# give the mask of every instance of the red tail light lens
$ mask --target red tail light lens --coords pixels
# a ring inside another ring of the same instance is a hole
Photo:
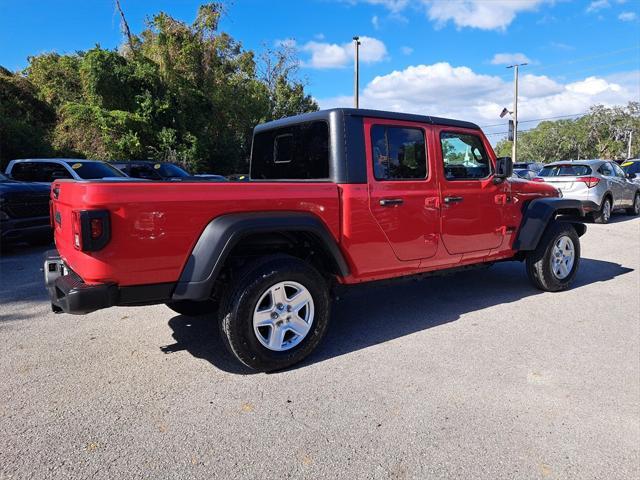
[[[576,181],[585,183],[588,188],[592,188],[598,185],[600,179],[596,177],[578,177]]]
[[[79,211],[72,211],[72,231],[74,248],[79,249],[77,250],[82,250],[82,232],[80,214],[82,213]]]
[[[103,219],[101,218],[93,218],[90,220],[90,224],[91,238],[95,240],[99,238],[103,235]]]

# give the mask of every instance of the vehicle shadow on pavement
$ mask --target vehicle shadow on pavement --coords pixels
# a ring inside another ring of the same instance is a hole
[[[524,271],[524,265],[518,262],[506,262],[489,269],[463,272],[457,274],[381,285],[352,287],[344,296],[335,302],[328,333],[316,352],[300,364],[290,369],[296,369],[454,321],[467,313],[502,304],[514,302],[543,293],[530,284]],[[245,368],[227,352],[221,340],[217,324],[210,316],[200,317],[188,317],[180,315],[172,318],[169,322],[176,343],[162,348],[165,353],[186,350],[194,356],[205,360],[224,371],[240,374],[249,374],[254,372]],[[573,289],[594,283],[610,280],[634,270],[612,262],[583,258]]]

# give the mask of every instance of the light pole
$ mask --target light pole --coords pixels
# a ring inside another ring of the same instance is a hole
[[[359,108],[359,46],[362,44],[359,40],[359,36],[354,36],[353,38],[355,51],[354,62],[354,106],[356,109]]]
[[[512,160],[514,164],[517,160],[517,142],[518,120],[518,81],[519,67],[527,65],[527,63],[521,63],[508,66],[507,68],[514,68],[514,103],[513,112],[514,130],[513,134],[512,155]]]

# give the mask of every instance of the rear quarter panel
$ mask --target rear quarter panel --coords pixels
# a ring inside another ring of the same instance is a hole
[[[240,212],[286,211],[308,212],[319,217],[336,240],[340,235],[339,195],[336,185],[328,183],[294,182],[280,183],[168,183],[86,182],[58,181],[52,186],[59,189],[58,199],[54,201],[54,208],[60,217],[61,225],[56,223],[55,230],[56,247],[67,264],[88,283],[112,281],[124,286],[173,282],[177,281],[192,249],[207,224],[217,216]],[[106,209],[110,211],[111,227],[111,240],[103,250],[95,252],[82,252],[73,248],[72,229],[72,209]]]

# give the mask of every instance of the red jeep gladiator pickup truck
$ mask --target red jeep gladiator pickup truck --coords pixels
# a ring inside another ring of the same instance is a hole
[[[45,278],[54,311],[82,314],[117,305],[143,305],[164,303],[179,314],[217,314],[225,344],[240,361],[254,369],[266,371],[284,368],[302,360],[316,348],[327,330],[332,292],[335,286],[435,273],[508,260],[525,261],[528,275],[535,286],[546,291],[566,290],[576,275],[580,257],[579,237],[586,232],[582,203],[564,198],[550,185],[512,178],[511,158],[497,158],[477,124],[427,116],[357,109],[332,109],[274,121],[255,127],[248,182],[130,182],[57,180],[52,185],[51,213],[57,250],[46,253]]]

